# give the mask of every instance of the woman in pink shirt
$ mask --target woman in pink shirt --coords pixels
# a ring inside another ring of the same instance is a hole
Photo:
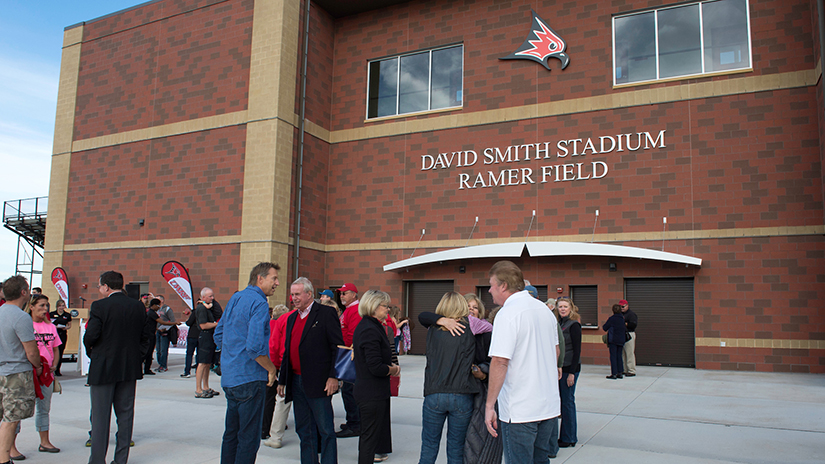
[[[56,370],[61,342],[56,327],[52,324],[49,316],[48,297],[41,294],[37,294],[32,297],[30,305],[35,335],[41,358],[45,358],[52,373]],[[56,453],[61,451],[50,442],[49,435],[49,415],[52,395],[54,388],[54,382],[47,386],[41,386],[41,391],[44,399],[36,399],[35,427],[39,433],[41,442],[39,448],[40,452]]]

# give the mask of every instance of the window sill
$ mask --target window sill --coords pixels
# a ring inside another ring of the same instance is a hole
[[[614,90],[619,89],[664,83],[680,81],[690,79],[700,79],[719,76],[740,74],[753,72],[753,67],[740,69],[721,71],[712,73],[698,74],[684,76],[680,76],[655,80],[650,80],[616,85],[612,86]]]
[[[583,324],[582,329],[589,329],[596,330],[600,330],[600,327],[598,326],[588,326],[584,325]]]
[[[406,113],[398,115],[386,116],[378,118],[371,118],[364,120],[364,123],[370,123],[412,117],[456,111],[463,109],[463,106],[454,107],[411,113]]]

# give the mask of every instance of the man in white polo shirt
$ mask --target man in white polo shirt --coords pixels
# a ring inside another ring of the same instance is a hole
[[[555,450],[551,450],[551,441],[557,442],[557,421],[560,414],[560,402],[558,382],[561,371],[557,366],[558,346],[557,323],[553,315],[542,302],[532,297],[526,291],[522,271],[511,261],[499,261],[490,270],[490,292],[495,303],[503,306],[496,315],[489,354],[492,358],[489,375],[489,391],[486,404],[485,419],[488,431],[495,437],[501,431],[504,448],[505,463],[548,463],[548,457],[555,457]],[[494,408],[498,399],[499,413]]]

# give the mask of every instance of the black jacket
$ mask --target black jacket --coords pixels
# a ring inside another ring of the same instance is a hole
[[[130,298],[122,292],[116,292],[105,298],[93,302],[89,311],[89,320],[83,340],[86,351],[91,361],[88,378],[89,385],[100,385],[133,380],[142,379],[142,361],[149,348],[150,335],[154,341],[154,326],[146,325],[146,309],[140,301]]]
[[[389,367],[392,362],[392,352],[387,335],[381,322],[373,317],[363,317],[354,331],[353,338],[354,361],[356,372],[356,381],[354,385],[354,397],[358,403],[371,400],[382,400],[390,397],[390,386]]]
[[[465,319],[461,322],[466,326],[465,332],[458,336],[454,336],[448,331],[442,330],[436,325],[429,326],[426,339],[426,357],[427,361],[425,371],[424,396],[436,393],[474,394],[479,392],[479,387],[475,379],[472,375],[471,367],[475,357],[475,339],[469,328],[469,322]],[[425,326],[429,325],[428,320],[419,317],[419,321]]]
[[[603,326],[603,330],[608,333],[608,344],[623,346],[626,339],[625,334],[626,330],[624,320],[621,314],[613,314],[605,323]]]
[[[638,318],[636,314],[630,309],[623,313],[623,318],[625,322],[627,331],[630,332],[635,332],[637,326]]]
[[[301,374],[305,395],[310,398],[321,398],[327,396],[325,390],[327,378],[336,378],[335,365],[338,345],[344,345],[340,323],[335,309],[313,301],[299,344],[299,354],[301,366]],[[292,402],[292,385],[293,373],[290,363],[290,357],[292,330],[299,313],[296,311],[288,317],[285,336],[285,350],[279,375],[278,385],[286,385],[285,402]]]

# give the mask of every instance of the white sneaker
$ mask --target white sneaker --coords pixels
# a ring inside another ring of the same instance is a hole
[[[273,448],[280,448],[282,447],[282,443],[280,439],[276,439],[272,437],[270,437],[270,438],[264,441],[263,442],[264,445]]]

